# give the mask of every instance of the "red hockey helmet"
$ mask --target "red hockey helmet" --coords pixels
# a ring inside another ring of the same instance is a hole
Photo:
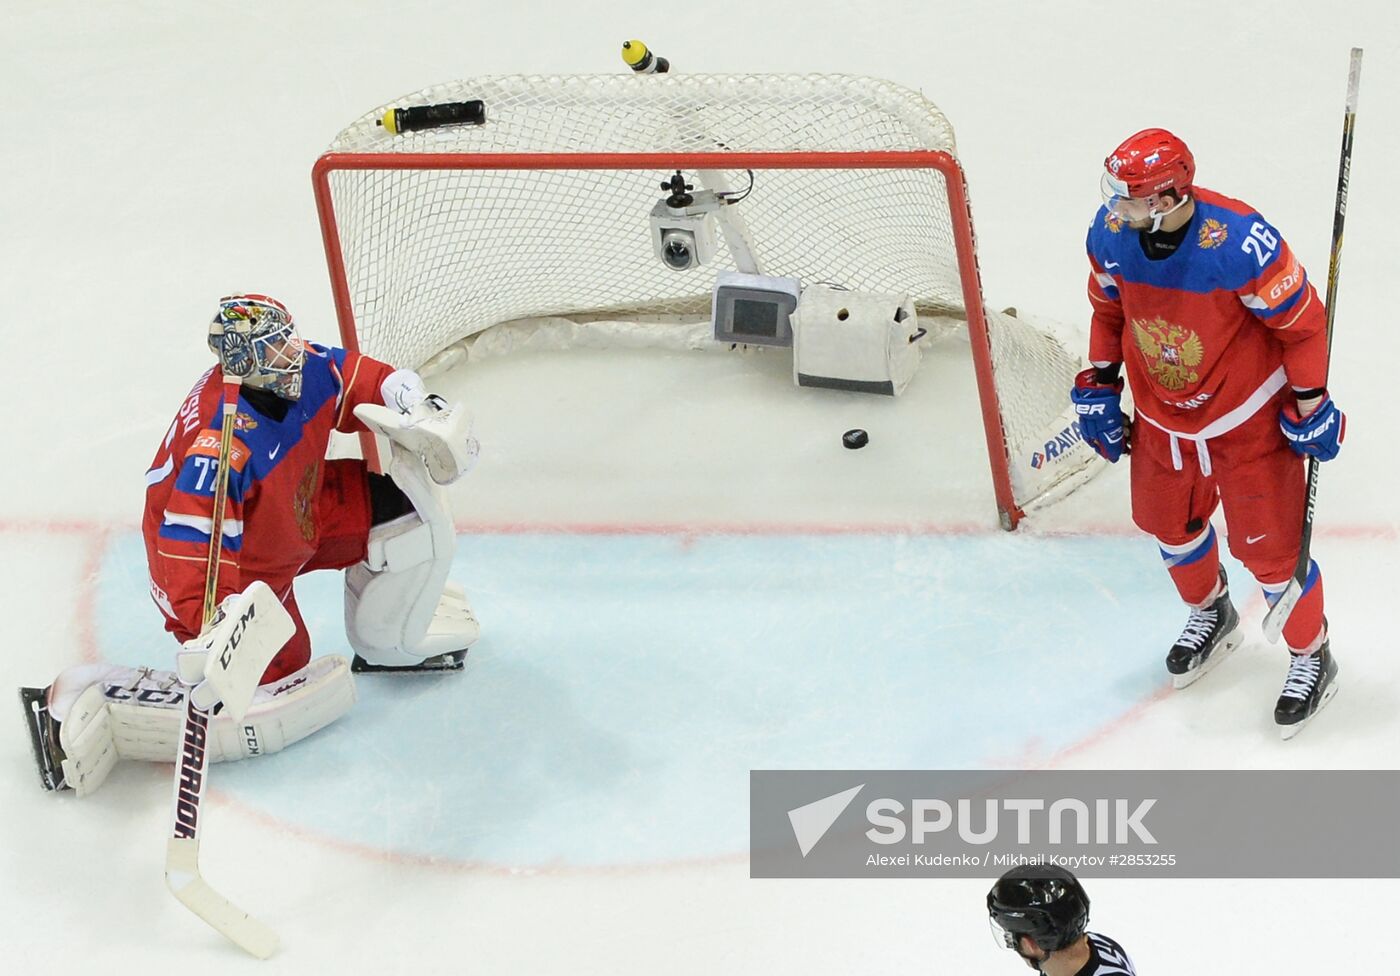
[[[1119,196],[1141,199],[1171,190],[1179,200],[1189,191],[1194,178],[1195,168],[1194,159],[1189,149],[1181,139],[1165,129],[1149,128],[1134,134],[1121,143],[1105,160],[1105,181],[1117,184],[1113,188]]]

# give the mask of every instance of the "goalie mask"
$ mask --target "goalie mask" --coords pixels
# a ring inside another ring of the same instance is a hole
[[[247,294],[222,298],[209,328],[208,343],[227,375],[240,377],[246,386],[267,390],[286,400],[295,401],[300,397],[305,351],[290,314],[280,302],[263,295]]]

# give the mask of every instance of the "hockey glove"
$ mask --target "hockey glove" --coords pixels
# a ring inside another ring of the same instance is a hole
[[[1127,436],[1126,420],[1121,407],[1121,395],[1124,385],[1121,378],[1108,385],[1099,381],[1097,369],[1091,367],[1077,374],[1071,396],[1084,440],[1109,462],[1117,462],[1123,454],[1130,451]]]
[[[1321,461],[1326,461],[1336,458],[1345,434],[1346,419],[1344,413],[1338,409],[1328,394],[1324,392],[1320,403],[1305,416],[1301,416],[1297,406],[1291,404],[1284,407],[1280,414],[1280,426],[1292,449],[1300,455],[1314,457]]]
[[[429,395],[420,375],[413,370],[405,369],[396,369],[381,383],[381,398],[385,405],[405,414],[423,402]]]

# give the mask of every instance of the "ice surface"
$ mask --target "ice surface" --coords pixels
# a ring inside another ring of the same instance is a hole
[[[1125,471],[1116,469],[1011,537],[997,531],[965,343],[944,341],[899,402],[793,388],[784,357],[581,351],[493,359],[435,383],[476,410],[484,460],[453,494],[463,539],[456,569],[484,623],[465,674],[404,683],[364,679],[361,705],[335,728],[274,758],[214,770],[203,865],[211,882],[282,933],[272,971],[680,972],[1021,971],[987,937],[981,901],[988,882],[759,882],[746,879],[744,774],[755,765],[1394,768],[1398,741],[1395,580],[1400,573],[1390,395],[1400,339],[1389,326],[1390,215],[1382,188],[1400,136],[1388,120],[1399,85],[1394,14],[1383,3],[1177,3],[1171,37],[1136,29],[1122,4],[993,2],[976,5],[709,3],[677,11],[652,4],[406,3],[374,9],[310,0],[292,5],[11,3],[0,80],[11,99],[0,256],[6,286],[0,382],[9,423],[0,475],[1,686],[47,683],[61,667],[92,657],[160,664],[172,650],[148,601],[137,535],[144,468],[187,388],[208,362],[202,331],[213,297],[243,288],[283,297],[310,337],[333,338],[333,316],[308,176],[313,159],[344,123],[393,96],[471,73],[618,71],[617,44],[639,33],[679,69],[866,72],[923,90],[953,118],[969,178],[988,302],[1072,321],[1087,316],[1082,245],[1104,152],[1134,128],[1165,124],[1191,141],[1204,184],[1249,200],[1279,226],[1319,283],[1325,278],[1348,47],[1367,46],[1331,387],[1351,418],[1344,455],[1323,470],[1316,553],[1324,568],[1342,691],[1314,726],[1285,746],[1271,727],[1283,653],[1257,638],[1187,694],[1166,695],[1159,661],[1181,615],[1151,545],[1128,521]],[[214,973],[251,965],[168,897],[159,878],[169,770],[126,763],[92,799],[40,793],[17,714],[0,747],[5,786],[0,938],[14,967],[147,969],[191,961]],[[1093,926],[1123,941],[1145,974],[1196,969],[1253,972],[1375,962],[1397,882],[1095,882]],[[340,652],[338,580],[312,576],[301,595],[319,652]],[[854,425],[871,431],[869,448],[843,451],[839,434]],[[1252,596],[1241,609],[1256,626],[1263,602]]]

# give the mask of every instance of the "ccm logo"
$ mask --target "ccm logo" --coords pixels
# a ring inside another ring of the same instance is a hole
[[[240,618],[231,632],[227,643],[218,660],[222,669],[227,671],[231,663],[231,655],[240,642],[249,624],[255,617],[256,610],[254,605],[250,605],[247,610]]]

